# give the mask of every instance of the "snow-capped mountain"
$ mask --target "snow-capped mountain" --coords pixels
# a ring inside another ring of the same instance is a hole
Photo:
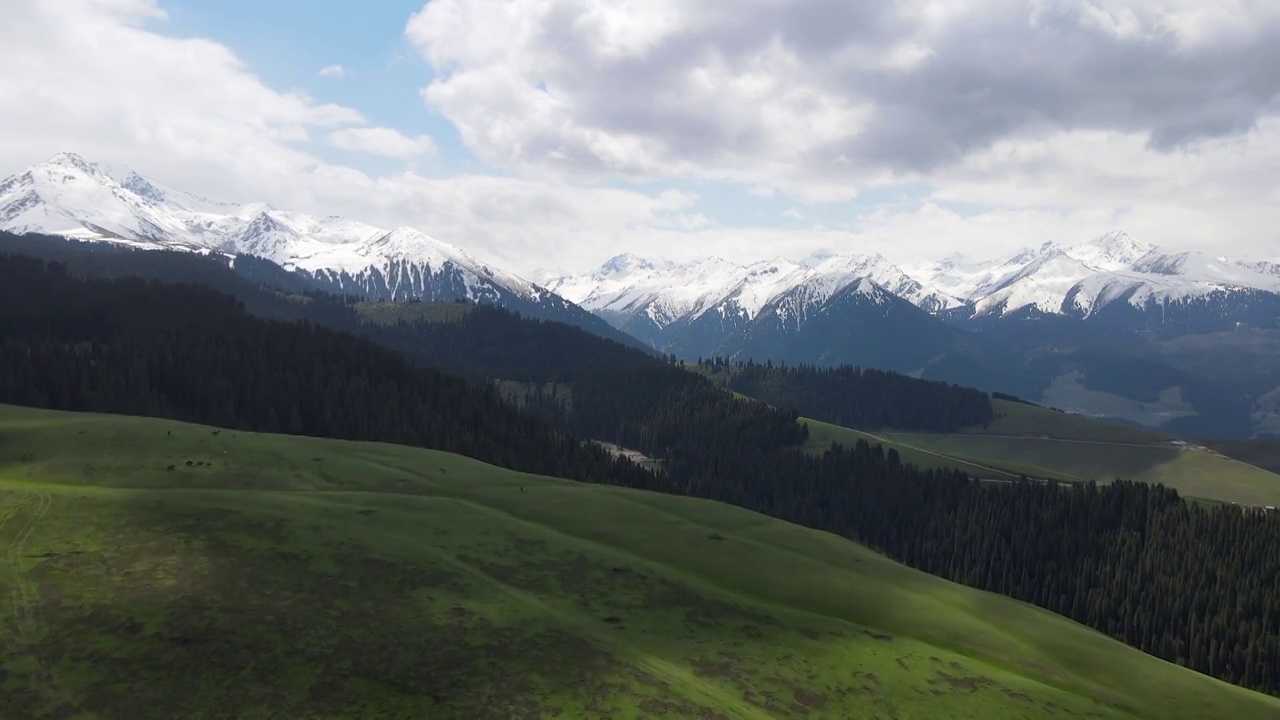
[[[781,258],[741,266],[717,257],[683,264],[646,259],[627,254],[614,257],[592,274],[549,279],[546,286],[642,339],[661,346],[664,338],[698,328],[723,335],[756,320],[762,311],[785,296],[794,317],[804,317],[845,288],[864,279],[931,312],[958,307],[963,300],[917,281],[879,255],[822,255],[797,262]]]
[[[36,233],[128,245],[145,249],[166,249],[262,257],[308,277],[326,289],[378,299],[468,300],[490,302],[538,317],[560,320],[618,339],[630,340],[589,313],[542,287],[476,259],[464,251],[407,226],[389,230],[334,216],[318,217],[277,209],[262,203],[235,204],[211,200],[168,187],[129,170],[92,163],[65,152],[0,183],[0,229],[16,233]]]
[[[725,340],[720,353],[733,356],[771,359],[785,362],[830,365],[849,363],[863,366],[919,372],[934,358],[953,349],[960,331],[865,276],[846,281],[828,275],[810,279],[774,297],[744,329]]]
[[[710,313],[719,321],[750,322],[773,300],[788,294],[797,317],[803,317],[852,282],[865,278],[930,313],[978,317],[1020,316],[1028,312],[1086,318],[1119,301],[1139,311],[1220,300],[1244,292],[1280,293],[1280,263],[1238,262],[1193,252],[1168,253],[1119,231],[1066,247],[1047,242],[995,261],[979,261],[957,254],[907,271],[878,255],[822,255],[795,262],[781,258],[743,266],[716,257],[683,265],[622,254],[591,274],[550,279],[547,286],[651,343],[672,327],[695,325]]]
[[[1000,259],[982,260],[956,254],[906,270],[877,255],[821,255],[793,261],[781,258],[743,266],[718,258],[680,264],[626,255],[614,258],[592,274],[549,280],[548,285],[656,348],[687,358],[718,355],[746,359],[825,364],[851,363],[1009,392],[1047,403],[1071,402],[1081,412],[1117,412],[1132,422],[1149,422],[1146,408],[1166,390],[1184,393],[1197,414],[1179,421],[1186,432],[1247,432],[1244,409],[1263,375],[1244,369],[1229,376],[1185,373],[1216,347],[1209,334],[1241,330],[1264,334],[1280,332],[1280,262],[1231,260],[1196,252],[1169,252],[1119,231],[1074,244],[1041,243]],[[1269,360],[1250,349],[1244,368],[1266,368]],[[1151,358],[1143,372],[1131,372],[1135,356]]]
[[[1163,312],[1198,303],[1221,303],[1232,296],[1252,297],[1259,293],[1280,293],[1280,275],[1269,272],[1269,264],[1216,258],[1197,252],[1166,253],[1155,245],[1139,242],[1122,232],[1114,232],[1090,241],[1064,247],[1048,243],[1023,251],[1005,260],[978,262],[954,257],[917,269],[917,278],[967,301],[970,314],[976,317],[1001,317],[1029,312],[1084,318],[1124,310]]]

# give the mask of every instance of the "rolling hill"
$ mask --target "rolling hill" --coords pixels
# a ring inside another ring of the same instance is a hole
[[[234,432],[159,420],[0,407],[0,537],[7,545],[0,647],[0,716],[101,718],[149,716],[383,718],[784,718],[1273,718],[1280,702],[1164,663],[1040,609],[912,571],[853,543],[725,505],[520,474],[447,453],[393,446]]]

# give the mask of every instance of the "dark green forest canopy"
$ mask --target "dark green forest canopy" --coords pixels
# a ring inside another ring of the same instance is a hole
[[[735,362],[717,358],[698,363],[715,377],[723,377],[726,386],[732,390],[780,407],[793,408],[804,416],[849,427],[872,430],[894,429],[933,432],[947,432],[988,423],[994,416],[989,396],[983,392],[938,381],[923,380],[894,372],[843,365],[831,368],[803,365],[791,366]]]
[[[580,479],[632,482],[648,473],[506,404],[492,391],[414,364],[369,340],[303,322],[263,320],[248,313],[235,299],[194,285],[169,285],[137,279],[76,279],[58,265],[12,256],[0,258],[0,401],[56,409],[149,415],[242,429],[407,444],[456,452],[514,469]]]

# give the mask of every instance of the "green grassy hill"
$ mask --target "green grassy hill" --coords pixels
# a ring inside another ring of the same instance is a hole
[[[0,407],[0,542],[7,550],[0,572],[0,607],[0,717],[27,718],[699,718],[1275,718],[1280,701],[1233,687],[1147,656],[1050,613],[910,570],[851,542],[724,505],[524,475],[449,454],[398,447],[235,432],[149,419],[83,415]]]
[[[1280,473],[1280,439],[1258,439],[1256,440],[1220,440],[1200,441],[1205,445],[1218,452],[1249,464],[1274,472]]]
[[[1026,468],[1029,476],[1081,481],[1107,482],[1118,479],[1161,484],[1178,490],[1182,496],[1259,506],[1280,504],[1280,475],[1205,450],[1152,445],[1130,445],[1088,441],[1011,437],[890,433],[886,436],[892,441],[978,464]]]
[[[891,431],[868,433],[807,419],[810,429],[809,450],[820,453],[834,441],[850,445],[860,439],[898,449],[903,461],[925,468],[956,468],[980,478],[1003,480],[1023,475],[1042,479],[1109,482],[1116,478],[1167,485],[1187,497],[1258,506],[1280,505],[1280,475],[1247,462],[1251,459],[1268,460],[1275,455],[1273,446],[1263,443],[1208,444],[1216,453],[1196,443],[1177,445],[1172,438],[1159,433],[1013,402],[992,400],[998,416],[987,428],[975,427],[953,434],[906,433]]]
[[[1006,400],[994,399],[990,402],[997,417],[986,427],[970,427],[963,432],[973,434],[1012,435],[1043,434],[1058,438],[1095,441],[1148,444],[1172,440],[1172,436],[1154,430],[1098,420],[1092,418]]]
[[[456,322],[475,310],[476,304],[468,302],[413,302],[367,301],[354,305],[361,320],[380,325],[393,325],[399,322]]]
[[[833,442],[852,447],[860,440],[897,450],[903,462],[925,469],[959,469],[975,477],[1002,480],[1015,480],[1022,474],[1035,474],[1036,469],[1028,468],[1017,470],[1014,463],[1001,462],[997,465],[970,462],[955,456],[892,440],[884,435],[865,432],[808,418],[800,418],[799,421],[809,426],[809,438],[805,445],[807,452],[820,454],[828,449]]]

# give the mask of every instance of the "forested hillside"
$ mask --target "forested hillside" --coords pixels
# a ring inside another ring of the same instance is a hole
[[[27,258],[0,257],[0,401],[56,409],[141,414],[247,429],[359,440],[379,440],[458,452],[510,468],[580,479],[634,482],[648,472],[583,444],[542,420],[521,413],[502,402],[496,394],[433,370],[415,367],[400,356],[364,339],[302,322],[268,321],[249,315],[233,298],[191,285],[167,285],[135,279],[73,279],[59,266]]]
[[[414,361],[480,382],[500,379],[524,382],[570,382],[593,373],[625,371],[638,368],[652,368],[662,365],[662,360],[650,354],[561,323],[522,317],[491,305],[448,303],[379,303],[358,303],[356,310],[363,323],[362,331],[381,344],[401,352]]]
[[[994,414],[988,395],[980,391],[937,381],[922,380],[898,373],[845,365],[829,368],[807,365],[789,366],[736,362],[714,358],[699,362],[699,367],[732,390],[779,407],[795,409],[804,416],[849,427],[874,430],[891,429],[937,432],[947,432],[991,422]]]

